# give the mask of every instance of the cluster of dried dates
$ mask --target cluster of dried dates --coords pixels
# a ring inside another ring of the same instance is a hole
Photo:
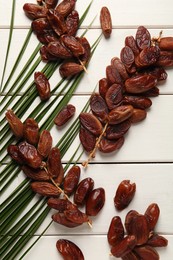
[[[110,153],[120,148],[124,142],[124,138],[132,123],[136,123],[146,118],[147,110],[152,104],[150,97],[154,97],[159,95],[158,83],[167,79],[167,75],[165,68],[173,66],[173,37],[164,37],[152,38],[149,32],[144,26],[140,26],[137,30],[135,38],[132,36],[127,36],[125,39],[125,47],[123,47],[120,54],[120,58],[116,57],[112,58],[111,64],[106,67],[106,77],[99,80],[99,93],[94,93],[91,95],[90,102],[91,113],[80,113],[80,119],[81,127],[79,137],[82,144],[85,150],[90,153],[88,161],[83,164],[87,165],[89,159],[95,156],[95,152],[97,148],[104,153]]]
[[[23,8],[26,15],[32,20],[33,20],[31,26],[33,31],[36,35],[38,39],[43,45],[40,50],[41,57],[44,62],[53,61],[60,59],[64,61],[60,67],[59,70],[62,77],[69,77],[74,75],[84,70],[86,64],[89,60],[90,56],[90,45],[88,41],[85,37],[75,37],[79,26],[79,15],[75,8],[76,0],[63,0],[58,5],[58,0],[41,0],[36,3],[38,4],[28,3],[24,4]]]
[[[12,144],[8,146],[8,152],[12,159],[16,161],[21,167],[26,176],[32,180],[31,185],[32,190],[42,196],[49,197],[47,202],[48,206],[57,210],[58,212],[53,215],[52,218],[55,222],[71,228],[82,224],[86,222],[90,224],[92,223],[88,216],[96,216],[105,204],[105,192],[103,188],[94,188],[94,180],[88,177],[80,181],[80,167],[76,165],[72,166],[65,176],[62,164],[60,152],[58,147],[52,147],[52,136],[48,130],[44,130],[39,134],[39,127],[37,123],[33,118],[28,118],[23,124],[11,109],[6,112],[6,117],[14,134],[18,138],[18,142],[16,145]],[[78,207],[85,207],[85,214]],[[74,198],[72,203],[69,198],[72,194]]]
[[[111,221],[108,231],[107,236],[108,242],[111,247],[111,254],[116,257],[125,260],[136,260],[140,259],[149,260],[159,260],[159,255],[155,248],[156,247],[165,247],[168,243],[167,239],[162,236],[157,234],[154,230],[159,217],[160,211],[159,207],[155,202],[149,205],[144,214],[141,214],[134,210],[130,210],[127,214],[125,218],[125,223],[124,223],[127,234],[125,236],[125,231],[120,216],[114,216]]]

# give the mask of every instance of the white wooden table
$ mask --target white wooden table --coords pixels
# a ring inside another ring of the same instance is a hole
[[[103,260],[114,259],[109,255],[110,251],[106,236],[110,222],[113,216],[117,215],[121,216],[123,223],[126,214],[129,210],[134,209],[143,214],[149,204],[154,202],[159,204],[161,212],[156,231],[166,237],[169,242],[168,247],[160,249],[158,251],[162,260],[173,260],[173,163],[173,90],[173,69],[167,69],[168,79],[164,84],[159,86],[160,90],[160,95],[152,99],[153,104],[149,110],[146,119],[140,123],[132,126],[126,138],[123,147],[116,153],[105,155],[98,153],[92,163],[86,170],[82,168],[81,179],[91,176],[95,182],[95,187],[103,187],[106,192],[106,202],[104,207],[98,216],[93,219],[93,225],[92,229],[85,224],[77,228],[69,229],[54,223],[50,227],[47,231],[31,250],[24,258],[26,260],[33,259],[52,260],[61,258],[55,247],[56,241],[61,238],[66,238],[71,240],[77,244],[83,252],[86,260],[97,259]],[[97,13],[97,16],[92,26],[86,35],[91,45],[101,33],[99,18],[99,13],[102,6],[107,6],[111,12],[113,25],[113,31],[110,39],[106,40],[102,39],[91,60],[88,69],[88,74],[85,75],[74,94],[70,102],[76,106],[76,114],[74,119],[78,116],[85,103],[88,99],[91,93],[100,79],[105,76],[105,69],[113,56],[119,56],[121,48],[124,46],[124,40],[127,35],[135,35],[136,29],[139,25],[143,25],[148,28],[152,36],[158,36],[159,32],[163,29],[163,36],[173,36],[173,4],[172,0],[147,0],[143,1],[133,0],[129,1],[125,0],[118,1],[114,0],[94,0],[90,11],[82,25],[79,34],[90,24]],[[30,26],[30,21],[25,15],[22,8],[26,1],[22,0],[17,0],[16,5],[15,20],[12,43],[10,50],[4,82],[8,76]],[[7,0],[0,0],[0,40],[1,44],[0,51],[0,79],[1,77],[4,63],[9,31],[11,10],[11,1]],[[128,179],[136,183],[137,189],[135,197],[129,206],[120,213],[115,210],[113,203],[113,198],[118,185],[123,179]],[[33,34],[31,40],[22,60],[19,67],[15,73],[14,78],[18,73],[38,42]],[[2,199],[6,198],[23,179],[22,172],[12,183],[9,189],[3,194]],[[62,159],[64,164],[69,160],[79,143],[79,138],[77,137],[69,150]],[[51,220],[52,211],[51,211],[29,244],[31,244],[44,229]],[[76,4],[76,8],[81,16],[90,0],[78,0]],[[64,131],[68,129],[69,124],[64,129],[58,131],[54,126],[51,131],[55,143],[63,135]],[[50,79],[51,86],[55,86],[60,79],[58,69]],[[29,108],[22,120],[26,118],[33,107]],[[29,82],[21,89],[21,94],[25,91]],[[84,154],[80,160],[80,162],[88,157]],[[39,102],[39,97],[34,102],[33,106]],[[39,69],[43,67],[43,63],[40,64]],[[27,2],[35,2],[35,0],[31,0]]]

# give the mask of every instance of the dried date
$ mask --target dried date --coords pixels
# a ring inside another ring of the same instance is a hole
[[[114,139],[118,139],[124,135],[129,129],[131,125],[131,120],[130,118],[126,120],[121,123],[114,125],[108,125],[107,129],[106,130],[106,138],[111,140]]]
[[[145,212],[145,214],[144,214],[148,222],[149,228],[152,231],[154,229],[159,217],[160,213],[160,211],[159,206],[155,203],[153,203],[149,205]]]
[[[24,137],[28,143],[33,144],[31,145],[36,145],[38,143],[39,137],[39,127],[37,122],[32,118],[27,118],[24,124]]]
[[[67,104],[58,114],[55,118],[54,121],[54,123],[58,126],[63,126],[66,122],[67,124],[68,120],[74,116],[76,110],[75,106],[71,104]]]
[[[133,113],[131,117],[131,122],[133,123],[137,123],[145,119],[147,115],[147,112],[143,109],[139,109],[135,108],[134,110],[133,108]]]
[[[51,151],[52,145],[52,141],[53,143],[52,137],[49,131],[47,130],[43,130],[40,135],[38,144],[37,149],[39,153],[43,158],[47,158]]]
[[[100,15],[100,22],[103,34],[106,37],[104,38],[109,38],[112,32],[112,22],[111,15],[109,9],[105,6],[101,8]]]
[[[96,142],[96,136],[94,135],[89,131],[85,128],[84,127],[80,127],[79,136],[80,140],[82,145],[85,150],[85,151],[90,152],[94,149]]]
[[[44,196],[51,197],[49,196],[55,197],[59,197],[60,193],[61,193],[57,187],[56,187],[52,184],[48,182],[44,182],[38,181],[40,182],[32,182],[31,185],[32,190],[37,193],[43,196]]]
[[[85,128],[89,131],[96,136],[99,136],[102,132],[102,125],[98,119],[97,118],[97,117],[92,114],[88,113],[84,112],[86,113],[81,113],[79,117],[80,121],[80,122],[83,126]]]
[[[150,47],[151,43],[151,36],[148,30],[143,26],[139,26],[136,33],[136,40],[137,48],[138,46],[139,50],[142,50],[146,48],[146,47]]]
[[[23,165],[21,168],[26,176],[31,179],[37,181],[48,181],[50,178],[47,172],[43,169],[34,169],[26,165]]]
[[[56,246],[59,252],[63,258],[65,260],[75,259],[76,260],[84,260],[84,256],[80,248],[75,244],[71,241],[66,239],[59,239],[56,244]]]
[[[103,137],[100,142],[99,145],[98,149],[103,153],[110,153],[116,151],[121,148],[124,143],[124,136],[123,136],[119,138],[114,140],[108,140],[108,139]]]
[[[83,67],[82,65],[75,62],[69,61],[71,62],[65,62],[60,66],[59,71],[62,78],[68,78],[80,73],[82,70],[83,72]]]
[[[133,236],[127,235],[129,236],[124,237],[123,240],[122,240],[111,248],[111,251],[112,255],[118,258],[121,257],[121,258],[125,256],[127,254],[132,251],[132,250],[135,246],[136,244],[136,240],[135,236],[131,235]]]
[[[106,76],[108,81],[108,85],[110,85],[110,86],[114,84],[114,83],[117,84],[122,84],[123,82],[123,81],[119,72],[115,66],[109,65],[106,68]]]
[[[125,89],[128,93],[137,94],[143,93],[155,87],[157,83],[157,79],[153,76],[152,75],[148,75],[144,74],[145,75],[138,75],[128,79],[125,82]]]
[[[89,194],[93,189],[94,185],[94,182],[92,178],[88,177],[88,178],[83,179],[78,185],[76,190],[74,194],[74,203],[80,206],[84,205]]]
[[[18,139],[19,137],[19,139],[23,137],[23,133],[24,129],[23,123],[21,121],[13,111],[14,110],[9,109],[5,114],[5,116],[13,133]]]
[[[33,20],[39,18],[45,18],[47,15],[48,9],[46,7],[37,5],[38,4],[29,3],[25,3],[23,7],[23,9],[28,18],[32,19]]]
[[[158,42],[159,47],[161,50],[172,51],[173,51],[173,37],[162,37]]]
[[[110,110],[118,106],[122,100],[123,98],[123,89],[122,85],[118,84],[114,84],[110,87],[109,87],[106,93],[105,98],[107,105]]]
[[[44,74],[45,73],[39,72],[35,72],[34,75],[34,82],[35,82],[38,93],[41,99],[41,100],[45,101],[49,99],[51,94],[50,91],[50,86],[49,82],[47,78]]]
[[[129,105],[121,105],[111,110],[108,115],[108,121],[110,125],[118,124],[126,120],[132,116],[133,114],[133,106]]]
[[[120,217],[118,216],[116,216],[112,218],[108,231],[107,236],[108,242],[111,246],[115,246],[118,243],[123,240],[124,236],[124,228]]]
[[[56,13],[57,13],[62,16],[65,17],[72,12],[75,7],[76,1],[77,0],[63,0],[60,4],[59,3],[55,9]]]
[[[131,184],[129,180],[123,180],[119,185],[116,191],[114,199],[114,204],[117,210],[122,210],[127,207],[133,198],[135,194],[136,190],[136,184],[134,183]]]
[[[63,173],[62,172],[62,168],[61,157],[59,148],[55,147],[53,147],[50,152],[48,158],[47,163],[47,167],[49,175],[54,178],[58,178],[59,174]]]
[[[143,246],[137,247],[136,246],[134,250],[135,252],[140,258],[141,259],[154,260],[158,260],[160,259],[159,255],[155,249],[147,245]]]
[[[79,25],[79,15],[77,11],[75,10],[73,10],[67,17],[65,21],[66,26],[67,34],[71,36],[75,36],[77,32]]]
[[[123,102],[121,103],[125,104],[129,104],[133,106],[134,108],[143,109],[149,109],[147,108],[151,107],[152,103],[151,99],[150,99],[146,97],[138,96],[124,95],[123,98]]]
[[[25,141],[24,141],[18,144],[20,145],[18,145],[19,151],[19,155],[23,161],[24,162],[29,166],[36,169],[40,167],[41,167],[42,163],[42,158],[35,147],[34,146],[30,144]]]
[[[66,34],[65,36],[65,34],[61,36],[60,39],[61,41],[66,47],[67,48],[70,50],[73,55],[73,56],[78,57],[86,52],[85,51],[85,50],[81,43],[78,40],[78,39],[73,36],[68,35]]]
[[[59,212],[52,215],[52,217],[53,221],[59,224],[69,228],[73,228],[78,226],[82,224],[81,223],[79,224],[80,223],[75,223],[71,221],[66,218],[63,212],[61,212],[63,213]]]
[[[79,181],[80,175],[80,167],[76,165],[75,165],[73,166],[72,166],[66,175],[64,179],[63,186],[64,191],[67,195],[71,195],[76,189]]]
[[[108,112],[108,108],[106,103],[104,99],[97,93],[93,93],[90,98],[90,106],[92,111],[95,116],[97,116],[97,118],[99,118],[101,122],[106,122],[107,120]]]
[[[90,192],[86,201],[86,214],[89,216],[96,216],[100,211],[103,207],[105,203],[105,190],[102,188],[98,188],[94,189]]]
[[[12,144],[8,146],[7,149],[8,154],[12,157],[11,158],[19,164],[23,164],[23,160],[20,158],[19,149],[17,145],[14,145]]]

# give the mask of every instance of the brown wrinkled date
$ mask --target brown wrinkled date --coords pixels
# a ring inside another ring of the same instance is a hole
[[[50,97],[50,85],[48,80],[46,76],[41,72],[35,72],[34,76],[34,80],[36,85],[37,90],[41,99],[42,100],[44,101],[49,99]]]
[[[21,121],[14,112],[10,109],[6,112],[6,114],[5,115],[11,129],[14,135],[18,138],[19,138],[19,139],[23,137],[24,127],[23,123]]]
[[[39,136],[39,127],[37,122],[32,118],[27,118],[24,124],[24,137],[28,143],[33,144],[31,145],[36,145],[38,144]]]
[[[109,9],[105,6],[101,8],[100,15],[100,22],[103,34],[104,34],[105,38],[109,38],[112,32],[112,22],[111,15]]]
[[[131,184],[129,180],[123,180],[119,185],[116,191],[114,199],[114,204],[117,210],[122,210],[127,207],[133,198],[135,194],[136,190],[136,184],[134,183]]]
[[[69,119],[72,118],[75,113],[76,109],[75,106],[74,106],[71,104],[67,104],[67,106],[66,106],[60,111],[56,117],[55,116],[54,123],[58,126],[62,126],[67,122],[68,122]]]
[[[65,260],[70,259],[68,260],[72,259],[79,260],[84,260],[84,256],[80,248],[74,243],[73,242],[66,239],[59,239],[56,244],[57,249],[63,258]]]
[[[98,188],[94,189],[90,192],[86,201],[86,214],[90,216],[96,216],[100,211],[103,207],[105,203],[105,190],[102,188]]]

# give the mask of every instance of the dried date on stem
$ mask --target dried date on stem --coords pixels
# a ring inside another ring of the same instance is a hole
[[[65,17],[72,12],[75,7],[76,1],[77,0],[63,0],[62,2],[61,0],[61,4],[60,2],[55,9],[56,13],[57,13],[63,16],[64,17]]]
[[[50,178],[46,171],[43,169],[34,169],[26,165],[23,165],[21,168],[26,176],[31,179],[33,180],[40,181],[46,181],[50,180]]]
[[[85,128],[81,126],[80,128],[79,135],[80,140],[83,147],[86,152],[90,152],[94,149],[96,142],[96,136],[94,135],[89,131]]]
[[[148,245],[154,247],[166,247],[168,244],[168,240],[162,236],[157,234],[152,234],[152,236],[148,239],[147,244]]]
[[[81,113],[79,116],[80,123],[82,124],[84,128],[85,128],[89,131],[96,136],[97,136],[101,135],[102,131],[102,125],[98,119],[97,118],[97,117],[92,114],[88,113],[84,112],[86,113]]]
[[[58,2],[58,0],[44,0],[45,4],[48,9],[53,8],[55,8]]]
[[[45,73],[39,72],[35,72],[34,75],[34,81],[36,85],[37,90],[41,99],[41,100],[45,101],[49,99],[50,97],[50,86],[49,82],[47,78],[44,74]]]
[[[22,122],[21,121],[13,111],[14,110],[9,109],[5,114],[5,116],[13,133],[17,138],[22,138],[23,136],[24,127]]]
[[[47,130],[43,130],[40,135],[38,144],[37,149],[39,153],[43,158],[47,158],[50,153],[52,146],[52,141],[53,143],[52,137],[49,131]]]
[[[37,193],[43,196],[54,197],[58,197],[61,193],[59,189],[52,184],[48,182],[43,181],[45,182],[38,181],[40,182],[32,182],[31,185],[32,190]]]
[[[129,78],[129,76],[123,63],[118,57],[115,57],[111,59],[111,65],[117,69],[122,79],[125,80],[128,78]]]
[[[104,99],[102,98],[100,94],[96,93],[93,93],[90,98],[90,107],[94,115],[98,117],[96,118],[99,118],[101,122],[105,122],[106,124],[107,120],[108,112],[108,108],[106,103]]]
[[[108,108],[111,110],[119,105],[123,98],[123,89],[122,85],[118,84],[114,84],[110,87],[109,87],[106,93],[105,98]]]
[[[36,169],[42,166],[42,158],[35,147],[34,146],[30,144],[25,141],[24,141],[18,144],[20,145],[18,145],[19,151],[19,155],[21,158],[25,163],[26,164],[31,167],[35,169]]]
[[[108,125],[107,129],[106,130],[106,138],[111,140],[113,139],[117,139],[123,136],[129,129],[131,125],[131,120],[130,118],[126,120],[121,123],[114,125]]]
[[[66,47],[67,48],[70,50],[73,55],[73,56],[78,57],[86,52],[85,51],[85,50],[81,43],[73,36],[72,36],[65,34],[61,36],[60,39],[61,41]]]
[[[55,178],[57,178],[61,172],[62,165],[61,161],[61,157],[59,148],[57,147],[53,147],[50,152],[48,157],[47,164],[47,169],[50,176],[50,177]]]
[[[62,213],[63,212],[66,210],[70,209],[74,209],[73,210],[77,208],[78,207],[71,202],[71,201],[66,198],[56,198],[53,197],[49,198],[47,202],[48,206],[52,208],[57,210]]]
[[[20,158],[19,149],[17,145],[14,145],[12,144],[8,146],[7,149],[8,154],[10,155],[13,160],[17,162],[17,163],[22,165],[24,163],[22,159]]]
[[[73,56],[69,49],[68,49],[63,45],[59,42],[61,41],[57,41],[53,42],[50,42],[47,46],[47,51],[52,55],[58,58],[65,59],[72,58]]]
[[[138,75],[128,79],[125,82],[125,89],[128,93],[137,94],[143,93],[146,92],[151,89],[155,87],[157,83],[157,79],[154,76],[150,75],[142,74],[144,75]]]
[[[136,42],[133,36],[127,36],[125,39],[125,45],[129,47],[130,47],[136,57],[139,53],[139,50],[137,46]]]
[[[51,9],[49,9],[47,14],[47,18],[49,22],[50,23],[52,28],[58,36],[60,36],[68,31],[67,30],[67,29],[64,18],[63,16],[58,14],[55,10]]]
[[[24,137],[28,143],[33,144],[31,145],[36,145],[38,143],[39,137],[39,127],[37,122],[32,118],[27,118],[24,124]]]
[[[39,18],[43,18],[44,16],[44,19],[47,15],[48,9],[46,7],[37,5],[38,4],[29,3],[25,3],[23,7],[23,9],[25,13],[28,17],[29,18],[33,20]]]
[[[74,194],[74,203],[80,206],[84,205],[89,194],[93,189],[94,185],[94,182],[92,178],[88,177],[88,178],[83,179],[78,185],[76,190]]]
[[[109,9],[105,6],[101,8],[100,15],[100,22],[103,34],[104,34],[105,38],[109,38],[112,32],[112,20],[111,15]]]
[[[143,26],[139,26],[136,33],[136,41],[137,47],[141,50],[142,50],[147,47],[150,47],[151,43],[151,36],[148,30]]]
[[[131,122],[133,123],[137,123],[145,119],[147,115],[147,112],[143,109],[135,109],[137,108],[133,109],[133,112],[131,118]]]
[[[108,139],[103,137],[99,143],[99,144],[98,148],[100,152],[105,153],[110,153],[116,151],[121,148],[124,143],[124,136],[123,136],[119,138],[114,140],[108,140]]]
[[[75,36],[77,32],[79,25],[79,15],[77,11],[75,10],[73,10],[67,17],[65,21],[66,26],[67,30],[67,34],[73,36]]]
[[[65,194],[70,195],[76,190],[79,180],[80,176],[80,171],[81,173],[80,167],[76,165],[75,165],[73,166],[72,166],[66,175],[64,179],[63,186],[63,187]]]
[[[136,185],[137,184],[133,183],[131,185],[130,180],[123,180],[118,186],[118,187],[115,194],[114,200],[114,204],[117,210],[122,210],[127,207],[133,198],[135,194],[136,190]]]
[[[106,93],[109,87],[107,78],[103,78],[99,80],[99,93],[102,97],[103,98],[105,99]]]
[[[170,67],[172,67],[173,65],[173,52],[171,51],[161,51],[160,54],[158,61],[156,63],[157,66]]]
[[[80,223],[75,223],[71,221],[66,218],[63,212],[59,212],[52,215],[52,217],[53,221],[59,224],[69,228],[73,228],[78,226],[82,224],[81,223],[79,224]]]
[[[80,248],[75,244],[71,241],[66,239],[59,239],[56,244],[56,246],[60,254],[62,255],[63,259],[70,259],[68,260],[72,259],[79,260],[84,260],[84,256]]]
[[[133,110],[134,110],[133,106],[129,105],[121,105],[111,110],[108,115],[108,121],[110,125],[118,124],[126,120],[132,116],[133,114]]]
[[[161,50],[172,51],[173,51],[173,37],[161,37],[159,41],[158,42],[159,47]]]
[[[121,103],[125,104],[129,104],[133,106],[134,108],[143,109],[148,109],[152,104],[152,103],[151,99],[147,98],[148,97],[138,96],[124,95],[123,98],[123,102]]]
[[[84,70],[84,68],[81,64],[74,62],[70,61],[72,62],[65,62],[60,66],[59,71],[62,78],[68,78],[73,76],[79,73]]]
[[[69,119],[72,118],[75,113],[76,109],[74,105],[70,104],[66,104],[68,105],[66,106],[60,111],[56,117],[55,116],[54,123],[58,126],[62,126],[67,122],[68,122]]]

